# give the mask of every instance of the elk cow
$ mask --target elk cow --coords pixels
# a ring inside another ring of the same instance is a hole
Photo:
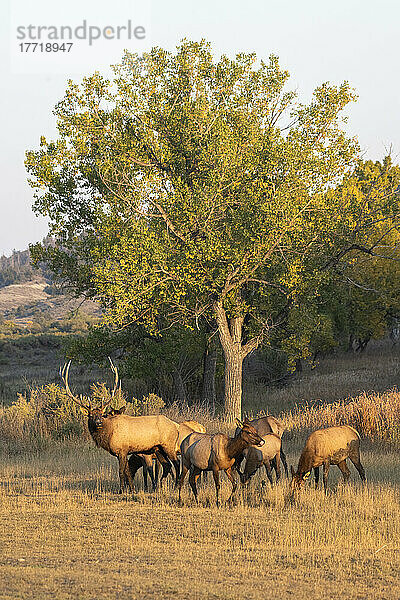
[[[233,439],[222,433],[211,435],[203,433],[194,433],[185,438],[181,445],[181,451],[183,462],[181,476],[179,482],[179,504],[181,504],[181,490],[186,474],[190,468],[189,482],[197,503],[198,497],[196,483],[201,471],[212,471],[216,489],[216,502],[219,507],[219,471],[224,470],[232,484],[232,491],[229,500],[231,500],[237,488],[237,483],[232,471],[236,456],[240,454],[250,445],[261,445],[265,442],[246,418],[243,423],[238,422],[240,428],[238,433]]]
[[[273,433],[268,433],[263,436],[262,437],[265,443],[262,447],[250,446],[243,451],[245,458],[245,465],[241,481],[243,484],[247,483],[250,479],[263,464],[264,466],[271,485],[273,484],[271,468],[271,461],[275,459],[276,478],[278,482],[281,474],[280,467],[280,458],[281,438],[277,435]]]
[[[292,478],[291,485],[292,490],[300,488],[304,481],[308,479],[313,468],[314,470],[316,486],[318,486],[319,478],[319,467],[323,464],[323,479],[325,492],[327,489],[327,484],[329,469],[331,464],[338,466],[342,473],[344,481],[347,482],[350,476],[350,472],[346,463],[346,459],[349,458],[356,468],[362,481],[365,482],[365,472],[360,460],[360,437],[357,431],[350,426],[345,425],[343,426],[336,426],[318,430],[310,434],[306,442],[300,457],[298,465],[297,472],[291,467]]]
[[[148,475],[152,483],[153,491],[156,489],[159,476],[159,466],[162,465],[162,470],[161,483],[171,471],[171,462],[161,452],[157,451],[152,455],[140,454],[132,454],[129,458],[128,463],[132,478],[141,467],[143,471],[144,488],[146,492],[148,488],[147,481]],[[178,435],[176,447],[177,454],[180,454],[180,445],[184,438],[195,431],[204,433],[206,430],[204,426],[194,420],[178,423],[174,422],[178,430]],[[153,473],[153,459],[155,459],[155,473]]]
[[[255,429],[259,435],[263,436],[270,433],[276,434],[281,439],[285,429],[282,422],[272,415],[266,416],[251,420],[250,423]],[[282,444],[281,442],[280,457],[285,470],[286,477],[288,477],[288,470],[286,456],[282,448]],[[240,467],[244,457],[243,452],[235,459],[235,468],[242,478]],[[275,459],[273,459],[272,464],[278,477],[277,467]],[[238,429],[234,432],[237,433]]]
[[[68,380],[71,361],[62,368],[61,374],[68,396],[88,413],[88,425],[89,431],[97,446],[103,448],[112,455],[117,457],[119,462],[120,492],[122,492],[127,478],[131,490],[133,491],[133,481],[128,464],[128,455],[134,453],[149,454],[151,455],[158,451],[167,457],[174,466],[176,474],[176,483],[178,483],[179,473],[179,463],[176,452],[176,447],[178,435],[178,431],[174,422],[162,415],[132,417],[122,414],[107,416],[108,407],[111,401],[105,406],[93,408],[90,401],[86,404],[72,393],[69,387]],[[111,362],[115,378],[114,388],[110,398],[113,398],[118,386],[118,371]]]

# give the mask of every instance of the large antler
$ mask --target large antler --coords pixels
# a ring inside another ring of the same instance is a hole
[[[119,378],[118,371],[117,367],[113,364],[111,357],[108,357],[110,363],[111,369],[114,374],[115,378],[114,385],[113,389],[111,393],[111,396],[113,399],[118,388]]]
[[[114,385],[112,390],[110,393],[110,400],[106,403],[105,407],[102,400],[101,404],[101,408],[103,412],[104,413],[111,403],[114,398],[118,388],[119,379],[118,370],[117,368],[112,361],[111,357],[108,356],[108,361],[109,359],[111,369],[114,375]],[[121,388],[121,384],[119,384],[119,388]]]
[[[68,397],[74,401],[77,404],[89,412],[91,409],[91,405],[90,403],[87,405],[82,402],[82,397],[79,401],[77,398],[71,391],[69,387],[68,381],[69,371],[71,363],[71,359],[68,363],[65,363],[63,367],[60,367],[60,375],[64,383],[65,387]]]

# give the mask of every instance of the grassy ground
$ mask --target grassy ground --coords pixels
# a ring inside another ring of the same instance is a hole
[[[339,352],[331,356],[319,360],[314,368],[305,366],[303,372],[295,375],[289,385],[269,388],[255,384],[251,377],[245,382],[244,408],[247,412],[255,414],[267,406],[271,414],[278,414],[283,411],[291,410],[296,404],[333,402],[344,398],[357,396],[364,392],[381,392],[396,387],[400,389],[400,345],[394,346],[387,340],[371,342],[363,354]]]
[[[272,488],[263,484],[264,474],[256,475],[249,488],[238,494],[236,506],[215,508],[215,492],[211,479],[201,485],[199,506],[195,506],[186,481],[183,494],[184,508],[177,507],[177,493],[169,482],[158,492],[145,494],[139,476],[135,495],[118,495],[117,461],[92,443],[83,440],[69,443],[50,443],[41,451],[17,453],[6,445],[0,455],[0,599],[150,599],[156,598],[197,599],[272,599],[399,600],[400,594],[400,445],[362,440],[362,459],[369,480],[363,488],[354,467],[350,486],[341,485],[338,468],[332,467],[329,478],[330,492],[326,495],[309,484],[295,503],[288,500],[288,480],[284,480]],[[247,387],[245,411],[267,410],[277,413],[294,408],[295,400],[335,400],[363,390],[381,391],[396,384],[398,374],[397,357],[379,348],[361,358],[341,357],[327,361],[281,390],[266,391],[250,382]],[[295,464],[307,433],[305,429],[292,431],[286,436],[285,447],[289,464]],[[222,499],[228,499],[230,486],[223,476]],[[209,429],[220,429],[222,423],[208,423]]]
[[[362,487],[353,468],[352,484],[344,489],[333,466],[330,476],[330,492],[327,496],[309,486],[295,503],[287,503],[287,480],[272,488],[262,485],[261,477],[257,475],[244,495],[239,494],[237,506],[216,508],[214,491],[211,481],[202,485],[199,506],[195,506],[186,486],[183,496],[185,507],[177,507],[177,495],[169,483],[160,492],[145,494],[140,488],[135,495],[118,496],[116,460],[90,445],[75,448],[58,446],[37,455],[3,456],[0,465],[0,598],[108,599],[113,598],[191,598],[256,599],[267,598],[398,599],[400,595],[400,455],[383,447],[369,445],[362,455],[369,483]],[[290,445],[289,462],[294,463],[301,439]],[[226,499],[231,489],[224,482],[221,495]]]

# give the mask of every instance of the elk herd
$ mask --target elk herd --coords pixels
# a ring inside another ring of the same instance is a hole
[[[286,455],[282,449],[283,423],[273,416],[266,416],[251,420],[238,421],[233,438],[223,433],[208,434],[202,424],[195,421],[176,422],[163,415],[129,416],[124,414],[126,406],[119,410],[109,407],[118,387],[118,372],[110,360],[115,379],[110,402],[95,407],[72,393],[68,383],[70,362],[62,369],[61,374],[68,397],[79,405],[88,415],[88,429],[95,443],[118,459],[119,466],[120,494],[127,485],[134,491],[133,479],[138,470],[143,469],[144,490],[148,491],[148,476],[155,491],[161,470],[161,483],[174,469],[175,481],[181,505],[181,490],[186,476],[189,471],[189,483],[197,503],[198,496],[197,483],[201,473],[212,472],[216,491],[216,502],[219,507],[220,471],[224,471],[233,486],[228,502],[232,501],[237,487],[237,475],[243,485],[247,484],[260,467],[264,466],[269,482],[273,483],[272,474],[274,470],[277,482],[281,476],[281,463],[288,478]],[[295,493],[314,471],[316,488],[319,481],[319,468],[323,466],[323,483],[326,492],[330,465],[338,465],[345,482],[349,479],[350,473],[346,462],[347,458],[352,462],[364,483],[365,474],[360,458],[360,437],[357,431],[347,424],[317,430],[310,434],[302,451],[296,472],[291,466],[291,494]]]

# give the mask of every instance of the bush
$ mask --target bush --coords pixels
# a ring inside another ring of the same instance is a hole
[[[65,390],[54,384],[50,384],[30,390],[29,396],[22,394],[18,394],[17,399],[11,406],[0,408],[0,429],[1,443],[11,446],[15,443],[21,442],[32,445],[37,447],[47,441],[82,436],[86,430],[85,417],[81,408],[68,397]]]
[[[165,403],[160,397],[153,393],[150,393],[149,395],[140,400],[133,398],[129,405],[128,413],[134,416],[149,415],[159,414],[165,407]]]

